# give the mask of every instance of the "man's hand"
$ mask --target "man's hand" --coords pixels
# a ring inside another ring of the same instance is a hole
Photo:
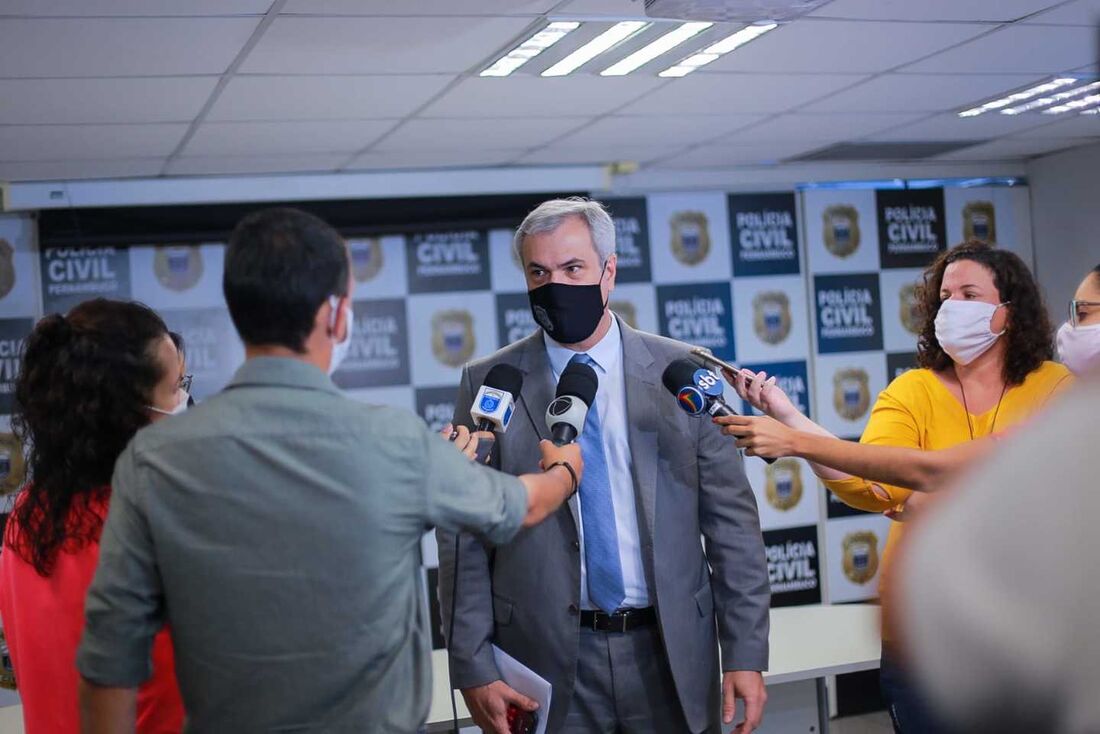
[[[484,732],[491,734],[509,734],[507,715],[508,706],[512,705],[524,711],[535,711],[538,707],[537,703],[512,689],[502,681],[498,680],[483,686],[461,690],[462,694],[475,724]]]
[[[742,699],[745,703],[745,720],[733,730],[735,734],[751,734],[762,722],[767,695],[762,674],[756,671],[728,671],[723,673],[723,722],[730,725],[736,717],[736,699]]]
[[[472,461],[476,459],[479,445],[483,447],[488,443],[495,441],[494,433],[485,431],[477,432],[472,432],[465,426],[460,425],[456,428],[449,422],[440,432],[441,436],[452,443]],[[482,450],[487,463],[490,452]]]
[[[714,417],[713,422],[721,426],[722,434],[737,437],[736,446],[746,450],[747,455],[769,458],[778,458],[795,454],[795,441],[797,432],[774,419],[766,416],[746,416],[735,415]]]

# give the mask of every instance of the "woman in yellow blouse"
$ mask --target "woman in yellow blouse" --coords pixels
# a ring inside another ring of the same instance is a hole
[[[920,298],[923,322],[918,345],[919,368],[899,376],[878,397],[860,443],[928,450],[949,449],[1006,430],[1039,410],[1072,380],[1067,368],[1052,362],[1052,331],[1037,285],[1025,264],[1014,254],[977,243],[966,243],[943,254],[925,273]],[[871,512],[896,511],[910,501],[911,489],[855,477],[820,464],[811,464],[826,486],[847,504]],[[883,692],[890,705],[896,731],[934,734],[940,729],[904,676],[887,641],[884,645],[882,667]],[[780,391],[769,390],[763,378],[747,385],[743,375],[734,375],[734,385],[740,394],[788,426],[812,433],[828,433],[790,406]],[[894,522],[887,542],[880,588],[888,582],[890,559],[905,526]],[[770,392],[774,405],[768,405],[761,392]]]

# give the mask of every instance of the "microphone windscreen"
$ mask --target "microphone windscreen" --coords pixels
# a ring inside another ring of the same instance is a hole
[[[687,358],[682,358],[673,361],[667,366],[662,375],[662,381],[667,390],[675,396],[683,387],[695,385],[694,373],[701,368],[699,364]]]
[[[589,406],[593,405],[598,388],[598,378],[596,372],[591,366],[578,362],[570,362],[563,371],[559,380],[556,392],[557,397],[568,395],[575,396]]]
[[[515,400],[519,397],[523,382],[523,373],[515,367],[507,364],[499,363],[491,368],[482,383],[486,386],[510,393]]]

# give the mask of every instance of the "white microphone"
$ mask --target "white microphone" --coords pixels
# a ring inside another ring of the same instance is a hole
[[[507,364],[497,364],[490,369],[471,406],[470,413],[477,431],[490,431],[503,434],[507,429],[514,412],[516,396],[520,394],[523,382],[523,374],[516,368]],[[496,441],[485,440],[479,442],[476,459],[480,463],[486,463]]]

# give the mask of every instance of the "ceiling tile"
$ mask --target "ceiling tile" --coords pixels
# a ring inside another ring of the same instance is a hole
[[[0,24],[0,77],[71,77],[221,74],[226,70],[260,22],[258,17],[238,18],[107,18],[7,20]]]
[[[0,126],[0,161],[55,161],[69,159],[151,158],[168,156],[179,143],[188,128],[187,124],[124,124],[120,125],[22,125]]]
[[[408,75],[404,76],[236,76],[230,81],[210,112],[209,120],[310,120],[388,118],[405,117],[445,88],[455,78],[450,75]]]
[[[700,114],[775,113],[782,112],[856,83],[869,77],[857,75],[818,74],[814,75],[743,74],[698,72],[684,78],[676,80],[622,109],[622,114],[639,115]]]
[[[1020,138],[1100,137],[1100,114],[1096,115],[1068,114],[1058,115],[1040,115],[1041,120],[1049,124],[1039,125],[1019,134]]]
[[[674,153],[681,146],[640,146],[625,144],[621,145],[592,147],[563,144],[555,144],[532,152],[517,162],[521,165],[597,165],[622,161],[643,162]]]
[[[1014,138],[1003,138],[991,142],[962,149],[938,156],[936,160],[967,161],[1024,159],[1079,146],[1085,144],[1086,140],[1067,138],[1052,140],[1030,140]]]
[[[1058,0],[969,0],[884,0],[835,0],[810,14],[814,17],[866,20],[950,21],[988,21],[1003,22],[1016,20],[1054,5]]]
[[[289,0],[283,8],[283,14],[296,14],[386,16],[458,16],[481,15],[494,16],[523,15],[532,16],[541,14],[553,8],[560,0],[447,0],[444,4],[437,0],[361,0]]]
[[[1038,115],[1025,115],[1009,116],[992,113],[970,118],[960,118],[953,112],[930,117],[912,124],[881,132],[868,136],[872,141],[903,141],[907,142],[949,140],[987,140],[1022,131],[1049,122]]]
[[[0,180],[15,182],[21,181],[102,178],[144,177],[157,176],[164,164],[164,158],[144,159],[84,160],[75,159],[46,161],[12,162],[0,162]]]
[[[617,116],[603,118],[559,141],[562,145],[581,147],[612,146],[625,144],[636,147],[649,145],[660,146],[684,146],[696,144],[748,126],[763,119],[763,115],[743,115],[677,115],[637,117]]]
[[[1007,27],[905,68],[905,72],[976,73],[1055,73],[1093,62],[1095,58],[1096,32],[1089,28],[1050,26],[1016,26]]]
[[[1077,25],[1095,27],[1100,25],[1100,0],[1078,0],[1034,16],[1024,22],[1031,23]]]
[[[347,153],[323,153],[321,154],[284,156],[280,155],[246,156],[205,156],[183,157],[172,160],[169,164],[166,172],[171,175],[205,175],[282,173],[332,171],[339,167],[347,158]]]
[[[659,160],[652,166],[657,168],[680,169],[696,169],[727,168],[739,166],[769,164],[813,150],[820,146],[810,143],[779,142],[739,145],[724,145],[709,144]]]
[[[378,169],[395,169],[492,166],[500,165],[514,161],[522,155],[523,150],[519,149],[506,150],[414,150],[387,152],[369,152],[360,156],[345,168],[349,170]]]
[[[709,65],[708,70],[720,71],[830,73],[878,73],[921,58],[990,30],[987,25],[951,23],[922,24],[879,22],[859,22],[804,19],[782,27],[746,45]]]
[[[734,145],[759,142],[787,142],[806,143],[809,150],[834,142],[854,140],[878,131],[887,130],[919,119],[921,115],[907,114],[887,114],[795,113],[778,116],[746,130],[739,131],[717,142]]]
[[[191,121],[199,112],[217,83],[217,76],[194,77],[98,79],[0,79],[0,124],[150,122]]]
[[[405,123],[392,134],[379,143],[371,152],[419,150],[478,149],[492,150],[507,149],[525,149],[542,145],[559,136],[585,123],[589,118],[533,118],[506,120],[494,119],[414,119]]]
[[[425,117],[502,117],[584,115],[600,115],[611,111],[661,85],[665,80],[647,76],[631,76],[608,78],[587,75],[556,78],[524,77],[489,78],[473,77],[464,80],[422,112]]]
[[[644,0],[572,0],[560,8],[554,15],[563,17],[578,16],[598,16],[618,18],[646,18]]]
[[[188,0],[184,3],[177,0],[48,0],[4,0],[0,6],[0,10],[6,16],[24,16],[47,17],[51,16],[98,17],[212,16],[262,15],[271,8],[273,0]]]
[[[247,73],[324,74],[355,73],[359,74],[461,72],[481,63],[516,37],[531,21],[526,18],[480,18],[475,20],[426,17],[398,17],[378,18],[356,17],[326,18],[282,16],[274,21],[244,62],[240,71]]]
[[[221,155],[283,155],[307,153],[342,152],[350,153],[365,147],[395,125],[395,120],[360,120],[352,121],[227,122],[208,122],[202,124],[181,153],[186,156]]]
[[[1023,87],[1038,83],[1046,79],[1046,75],[943,75],[887,74],[831,96],[805,107],[805,111],[818,112],[934,112],[960,108]]]

